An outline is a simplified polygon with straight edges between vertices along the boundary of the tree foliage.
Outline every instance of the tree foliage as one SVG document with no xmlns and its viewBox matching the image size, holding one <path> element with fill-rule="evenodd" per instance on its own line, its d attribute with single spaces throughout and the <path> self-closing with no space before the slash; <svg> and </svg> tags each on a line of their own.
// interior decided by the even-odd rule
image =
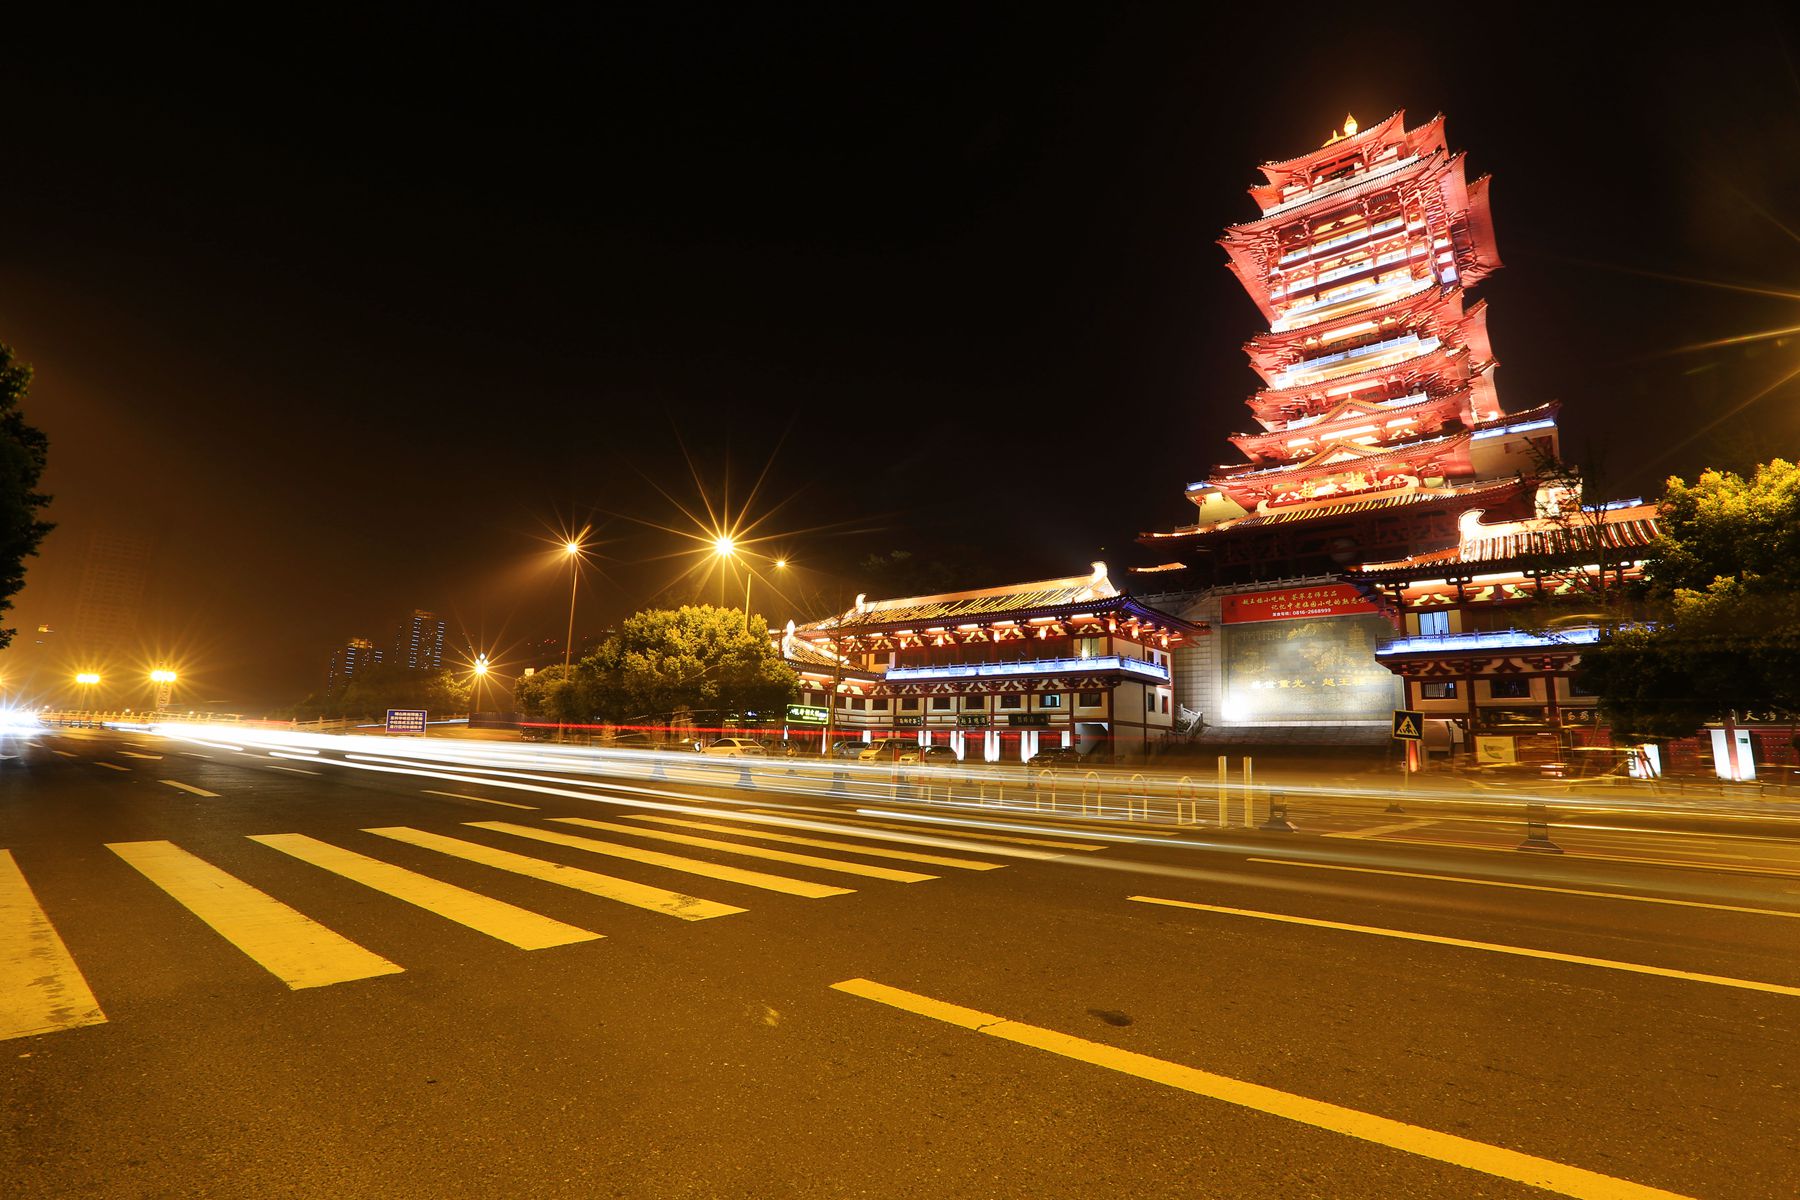
<svg viewBox="0 0 1800 1200">
<path fill-rule="evenodd" d="M 521 711 L 533 719 L 577 722 L 658 723 L 679 712 L 720 715 L 777 714 L 794 696 L 799 681 L 768 641 L 765 620 L 752 613 L 747 626 L 743 611 L 703 604 L 671 609 L 646 609 L 625 620 L 619 632 L 577 663 L 566 680 L 560 667 L 539 672 L 514 690 Z"/>
<path fill-rule="evenodd" d="M 398 664 L 375 664 L 358 672 L 339 696 L 330 697 L 310 697 L 292 711 L 298 719 L 335 718 L 374 720 L 383 718 L 388 709 L 422 709 L 437 717 L 461 716 L 469 711 L 470 685 L 466 677 L 449 670 L 427 671 L 412 670 Z"/>
<path fill-rule="evenodd" d="M 0 343 L 0 614 L 9 609 L 24 580 L 25 559 L 36 555 L 40 543 L 53 526 L 40 517 L 50 498 L 37 490 L 46 462 L 47 436 L 27 423 L 20 408 L 32 378 L 31 368 L 17 361 L 12 348 Z M 0 628 L 0 649 L 10 644 L 16 630 Z"/>
<path fill-rule="evenodd" d="M 1662 536 L 1648 565 L 1653 622 L 1615 630 L 1582 656 L 1577 680 L 1599 695 L 1602 714 L 1619 733 L 1645 737 L 1685 736 L 1710 721 L 1748 714 L 1800 713 L 1800 467 L 1780 459 L 1756 467 L 1748 479 L 1734 472 L 1708 470 L 1692 485 L 1671 477 L 1662 504 Z"/>
</svg>

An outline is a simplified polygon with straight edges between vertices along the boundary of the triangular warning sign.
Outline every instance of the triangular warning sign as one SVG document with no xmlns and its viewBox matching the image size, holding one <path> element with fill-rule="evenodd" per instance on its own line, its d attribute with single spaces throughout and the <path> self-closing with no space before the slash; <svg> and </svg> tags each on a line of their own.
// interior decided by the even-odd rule
<svg viewBox="0 0 1800 1200">
<path fill-rule="evenodd" d="M 1419 731 L 1412 718 L 1408 716 L 1400 719 L 1395 730 L 1395 736 L 1401 738 L 1416 738 L 1420 736 Z"/>
</svg>

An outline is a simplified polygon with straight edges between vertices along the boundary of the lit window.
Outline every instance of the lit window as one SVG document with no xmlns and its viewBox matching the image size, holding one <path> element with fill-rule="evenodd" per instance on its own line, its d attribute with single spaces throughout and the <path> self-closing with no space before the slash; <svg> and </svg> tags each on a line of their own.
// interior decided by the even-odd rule
<svg viewBox="0 0 1800 1200">
<path fill-rule="evenodd" d="M 1455 699 L 1457 695 L 1457 685 L 1455 681 L 1427 681 L 1420 684 L 1420 699 L 1429 700 Z"/>
<path fill-rule="evenodd" d="M 1430 611 L 1418 614 L 1419 628 L 1419 634 L 1425 636 L 1442 636 L 1449 634 L 1449 614 L 1446 610 Z"/>
<path fill-rule="evenodd" d="M 1062 695 L 1055 693 L 1040 695 L 1038 707 L 1043 708 L 1058 708 L 1062 707 Z"/>
</svg>

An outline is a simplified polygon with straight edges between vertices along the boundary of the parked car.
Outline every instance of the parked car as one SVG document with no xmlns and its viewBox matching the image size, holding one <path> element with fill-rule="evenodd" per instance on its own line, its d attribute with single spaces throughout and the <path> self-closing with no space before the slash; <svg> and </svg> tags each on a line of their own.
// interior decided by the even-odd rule
<svg viewBox="0 0 1800 1200">
<path fill-rule="evenodd" d="M 767 757 L 768 751 L 757 739 L 746 737 L 720 737 L 702 750 L 705 755 L 736 757 Z"/>
<path fill-rule="evenodd" d="M 1083 763 L 1083 756 L 1073 747 L 1059 747 L 1041 751 L 1028 760 L 1028 766 L 1035 768 L 1078 766 Z"/>
<path fill-rule="evenodd" d="M 955 766 L 960 764 L 961 760 L 950 746 L 929 746 L 920 748 L 917 754 L 909 758 L 904 758 L 900 761 L 913 761 L 924 766 Z"/>
<path fill-rule="evenodd" d="M 859 761 L 905 761 L 903 756 L 911 753 L 915 755 L 920 748 L 915 739 L 884 738 L 860 745 L 856 757 Z"/>
<path fill-rule="evenodd" d="M 859 740 L 847 740 L 834 743 L 829 757 L 840 759 L 858 759 L 866 744 Z"/>
</svg>

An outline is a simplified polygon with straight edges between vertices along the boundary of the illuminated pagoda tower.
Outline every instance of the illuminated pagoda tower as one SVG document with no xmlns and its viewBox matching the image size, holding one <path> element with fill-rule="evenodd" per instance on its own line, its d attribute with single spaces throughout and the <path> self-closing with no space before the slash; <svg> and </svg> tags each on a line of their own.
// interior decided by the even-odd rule
<svg viewBox="0 0 1800 1200">
<path fill-rule="evenodd" d="M 1197 511 L 1195 524 L 1140 539 L 1179 560 L 1151 570 L 1182 570 L 1190 587 L 1328 575 L 1371 559 L 1391 559 L 1456 544 L 1458 516 L 1472 507 L 1500 516 L 1531 516 L 1533 489 L 1522 478 L 1556 452 L 1555 405 L 1507 416 L 1497 400 L 1484 303 L 1470 301 L 1467 292 L 1500 267 L 1489 210 L 1487 177 L 1467 180 L 1464 154 L 1447 149 L 1442 116 L 1409 130 L 1398 112 L 1365 130 L 1351 118 L 1319 150 L 1260 168 L 1267 181 L 1250 189 L 1262 216 L 1227 229 L 1222 240 L 1232 270 L 1270 325 L 1244 347 L 1264 386 L 1247 400 L 1257 428 L 1229 439 L 1248 461 L 1219 467 L 1186 491 Z"/>
</svg>

